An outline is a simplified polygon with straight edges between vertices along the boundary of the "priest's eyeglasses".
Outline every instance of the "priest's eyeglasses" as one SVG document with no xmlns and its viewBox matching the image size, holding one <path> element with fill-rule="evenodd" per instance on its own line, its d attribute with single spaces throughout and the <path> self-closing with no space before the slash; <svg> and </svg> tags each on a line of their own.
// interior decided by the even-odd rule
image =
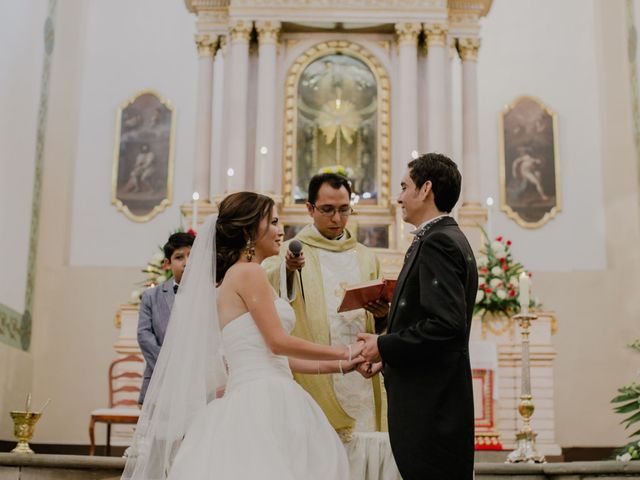
<svg viewBox="0 0 640 480">
<path fill-rule="evenodd" d="M 320 214 L 326 217 L 333 217 L 337 213 L 342 217 L 347 217 L 353 213 L 353 208 L 349 206 L 345 206 L 338 208 L 328 205 L 323 205 L 319 206 L 312 204 L 313 207 L 317 209 Z"/>
</svg>

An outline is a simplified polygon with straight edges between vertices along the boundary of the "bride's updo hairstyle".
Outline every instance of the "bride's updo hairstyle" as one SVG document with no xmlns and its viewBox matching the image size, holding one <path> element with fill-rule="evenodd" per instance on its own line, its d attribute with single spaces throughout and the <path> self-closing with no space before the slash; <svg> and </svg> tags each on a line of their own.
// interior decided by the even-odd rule
<svg viewBox="0 0 640 480">
<path fill-rule="evenodd" d="M 274 200 L 264 195 L 246 191 L 231 194 L 224 198 L 220 204 L 216 227 L 216 284 L 220 283 L 231 266 L 238 261 L 243 252 L 247 249 L 248 243 L 254 243 L 257 239 L 261 220 L 266 217 L 270 224 Z"/>
</svg>

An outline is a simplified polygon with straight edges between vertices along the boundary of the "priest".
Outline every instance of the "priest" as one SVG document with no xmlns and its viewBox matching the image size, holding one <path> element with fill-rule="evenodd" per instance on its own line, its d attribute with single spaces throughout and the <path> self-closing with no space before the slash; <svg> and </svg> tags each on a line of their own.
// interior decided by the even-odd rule
<svg viewBox="0 0 640 480">
<path fill-rule="evenodd" d="M 389 304 L 381 301 L 368 303 L 365 308 L 341 313 L 337 312 L 344 288 L 348 285 L 381 278 L 380 264 L 373 251 L 358 242 L 345 225 L 353 211 L 351 205 L 351 185 L 346 177 L 331 172 L 314 176 L 310 181 L 306 206 L 313 223 L 302 229 L 295 237 L 303 246 L 301 253 L 291 252 L 288 241 L 283 244 L 280 255 L 267 259 L 264 264 L 272 284 L 279 293 L 284 289 L 296 313 L 296 323 L 293 334 L 302 338 L 323 344 L 347 345 L 355 341 L 359 332 L 381 332 L 386 326 Z M 378 375 L 366 380 L 357 371 L 344 375 L 295 375 L 297 381 L 313 396 L 343 440 L 348 441 L 354 432 L 386 431 L 386 405 L 383 411 L 382 385 Z"/>
</svg>

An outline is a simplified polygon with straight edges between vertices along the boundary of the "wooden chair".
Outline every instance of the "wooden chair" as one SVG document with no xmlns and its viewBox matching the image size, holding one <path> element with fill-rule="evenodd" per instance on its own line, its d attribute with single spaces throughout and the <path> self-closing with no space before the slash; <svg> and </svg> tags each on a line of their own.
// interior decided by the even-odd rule
<svg viewBox="0 0 640 480">
<path fill-rule="evenodd" d="M 140 355 L 132 354 L 112 362 L 109 369 L 109 408 L 97 409 L 92 412 L 89 426 L 90 444 L 89 455 L 95 455 L 96 450 L 94 428 L 96 422 L 106 423 L 107 428 L 106 441 L 106 457 L 111 454 L 111 424 L 137 424 L 140 412 L 138 405 L 138 398 L 142 381 L 142 375 L 138 369 L 131 369 L 127 364 L 145 363 Z"/>
</svg>

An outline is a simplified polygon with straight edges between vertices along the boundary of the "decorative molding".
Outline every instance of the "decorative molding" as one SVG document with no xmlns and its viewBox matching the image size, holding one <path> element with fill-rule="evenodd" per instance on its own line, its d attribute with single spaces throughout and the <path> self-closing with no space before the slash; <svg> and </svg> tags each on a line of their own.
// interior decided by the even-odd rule
<svg viewBox="0 0 640 480">
<path fill-rule="evenodd" d="M 635 25 L 635 19 L 634 0 L 626 0 L 626 15 L 628 59 L 630 75 L 630 82 L 632 101 L 631 107 L 632 111 L 633 126 L 636 151 L 636 160 L 638 167 L 638 185 L 640 185 L 640 100 L 638 72 L 638 62 L 637 58 L 638 42 L 637 38 L 638 34 Z"/>
<path fill-rule="evenodd" d="M 207 33 L 195 34 L 195 41 L 199 57 L 214 57 L 220 43 L 217 37 Z"/>
<path fill-rule="evenodd" d="M 457 42 L 456 38 L 451 35 L 447 36 L 447 50 L 450 61 L 458 57 L 459 55 L 457 49 Z"/>
<path fill-rule="evenodd" d="M 390 52 L 391 48 L 391 42 L 387 40 L 381 40 L 376 43 L 388 54 Z"/>
<path fill-rule="evenodd" d="M 238 41 L 245 42 L 249 42 L 251 33 L 253 29 L 253 22 L 251 21 L 237 19 L 232 22 L 229 31 L 232 42 Z"/>
<path fill-rule="evenodd" d="M 444 47 L 446 43 L 448 28 L 446 25 L 438 23 L 428 24 L 425 23 L 423 27 L 426 35 L 427 43 L 427 48 L 436 47 Z"/>
<path fill-rule="evenodd" d="M 219 37 L 219 48 L 223 56 L 226 56 L 228 51 L 229 40 L 228 35 L 223 35 Z"/>
<path fill-rule="evenodd" d="M 27 350 L 23 346 L 23 336 L 25 331 L 22 327 L 23 318 L 23 314 L 16 311 L 5 305 L 0 304 L 0 340 L 4 343 L 16 348 Z"/>
<path fill-rule="evenodd" d="M 420 23 L 414 22 L 403 22 L 395 24 L 395 29 L 397 36 L 397 42 L 400 46 L 408 44 L 412 45 L 416 45 L 417 43 L 418 36 L 421 30 L 421 26 Z"/>
<path fill-rule="evenodd" d="M 34 302 L 34 294 L 36 270 L 37 247 L 39 232 L 42 192 L 43 167 L 49 99 L 52 56 L 55 43 L 55 16 L 57 5 L 57 0 L 49 0 L 47 17 L 44 26 L 44 52 L 38 113 L 37 118 L 36 143 L 33 193 L 32 197 L 31 212 L 30 234 L 25 292 L 24 310 L 22 314 L 5 305 L 0 304 L 0 341 L 14 347 L 27 351 L 30 347 L 32 328 L 32 314 Z"/>
<path fill-rule="evenodd" d="M 459 55 L 462 61 L 477 61 L 478 53 L 481 43 L 479 38 L 469 37 L 463 38 L 458 38 L 456 42 L 457 47 Z"/>
<path fill-rule="evenodd" d="M 255 22 L 255 27 L 258 34 L 259 44 L 267 44 L 269 43 L 274 44 L 278 42 L 278 38 L 281 30 L 281 22 L 277 21 L 269 20 Z"/>
<path fill-rule="evenodd" d="M 448 0 L 447 5 L 449 10 L 458 13 L 471 15 L 480 18 L 486 16 L 489 12 L 492 6 L 493 0 Z"/>
<path fill-rule="evenodd" d="M 284 206 L 296 208 L 292 200 L 296 147 L 297 109 L 297 101 L 298 83 L 301 75 L 307 66 L 318 58 L 339 52 L 351 55 L 365 63 L 371 70 L 375 76 L 378 83 L 378 97 L 379 101 L 378 120 L 378 172 L 380 180 L 380 198 L 377 208 L 388 209 L 390 204 L 391 158 L 390 123 L 390 82 L 388 73 L 377 58 L 370 52 L 359 44 L 342 40 L 333 40 L 314 45 L 298 57 L 289 69 L 286 79 L 285 89 L 285 127 L 283 151 L 284 152 L 283 185 Z"/>
<path fill-rule="evenodd" d="M 224 9 L 228 9 L 229 5 L 229 0 L 185 0 L 185 6 L 189 12 L 199 14 L 200 12 L 212 10 Z"/>
</svg>

